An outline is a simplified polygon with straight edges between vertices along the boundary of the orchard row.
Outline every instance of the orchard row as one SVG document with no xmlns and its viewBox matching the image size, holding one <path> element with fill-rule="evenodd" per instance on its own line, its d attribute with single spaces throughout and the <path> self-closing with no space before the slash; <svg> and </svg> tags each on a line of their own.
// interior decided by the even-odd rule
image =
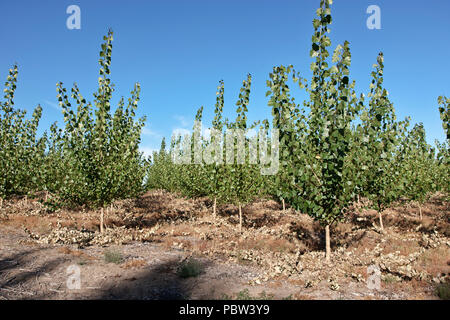
<svg viewBox="0 0 450 320">
<path fill-rule="evenodd" d="M 380 228 L 383 229 L 382 212 L 391 204 L 401 198 L 407 198 L 421 206 L 434 191 L 449 193 L 449 116 L 450 98 L 438 97 L 438 106 L 447 140 L 433 147 L 427 144 L 422 123 L 410 128 L 408 119 L 398 120 L 384 84 L 384 55 L 380 53 L 373 67 L 368 95 L 355 93 L 355 81 L 350 78 L 351 53 L 348 41 L 339 45 L 330 53 L 331 0 L 322 0 L 313 23 L 314 30 L 310 54 L 312 78 L 307 80 L 292 65 L 274 67 L 267 84 L 272 118 L 247 124 L 247 116 L 252 79 L 249 74 L 239 92 L 235 120 L 224 119 L 224 82 L 219 82 L 210 136 L 203 136 L 198 125 L 194 126 L 191 137 L 173 137 L 169 147 L 163 139 L 160 150 L 147 159 L 139 152 L 140 136 L 146 118 L 136 119 L 135 111 L 139 101 L 140 85 L 136 84 L 127 102 L 122 98 L 113 113 L 110 103 L 113 91 L 110 74 L 113 33 L 109 32 L 104 38 L 100 53 L 100 75 L 93 103 L 89 102 L 81 95 L 76 83 L 69 93 L 62 83 L 57 84 L 58 98 L 64 117 L 64 129 L 55 124 L 40 138 L 36 134 L 42 109 L 38 106 L 29 120 L 24 112 L 13 107 L 18 72 L 16 65 L 10 70 L 0 111 L 0 197 L 46 191 L 53 195 L 47 204 L 103 206 L 116 199 L 134 197 L 151 188 L 161 188 L 191 197 L 208 196 L 215 200 L 211 214 L 216 215 L 216 203 L 233 203 L 238 205 L 242 229 L 242 206 L 256 198 L 271 197 L 317 219 L 326 228 L 327 260 L 330 256 L 329 226 L 342 220 L 351 203 L 361 197 L 368 198 L 379 214 Z M 255 129 L 258 133 L 257 138 L 237 138 L 232 131 Z M 291 88 L 306 92 L 309 98 L 298 104 L 291 94 Z M 276 160 L 277 168 L 269 174 L 263 172 L 262 167 L 271 165 Z M 196 115 L 196 124 L 201 123 L 203 111 L 201 106 Z M 212 161 L 206 162 L 195 155 L 207 153 Z M 270 158 L 272 163 L 263 161 Z"/>
</svg>

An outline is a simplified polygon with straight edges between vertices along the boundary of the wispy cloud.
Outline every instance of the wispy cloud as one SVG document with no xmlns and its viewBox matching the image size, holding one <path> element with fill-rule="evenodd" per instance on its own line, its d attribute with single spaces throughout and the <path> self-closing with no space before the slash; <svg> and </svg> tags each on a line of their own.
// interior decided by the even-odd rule
<svg viewBox="0 0 450 320">
<path fill-rule="evenodd" d="M 179 121 L 181 127 L 185 127 L 189 126 L 189 125 L 191 121 L 186 118 L 185 116 L 181 115 L 174 115 L 174 118 L 178 121 Z"/>
<path fill-rule="evenodd" d="M 61 111 L 62 110 L 60 106 L 56 103 L 52 102 L 48 100 L 44 100 L 44 103 L 53 108 L 59 111 Z"/>
<path fill-rule="evenodd" d="M 142 129 L 142 133 L 143 135 L 158 138 L 162 138 L 162 135 L 159 133 L 153 130 L 146 126 Z"/>
</svg>

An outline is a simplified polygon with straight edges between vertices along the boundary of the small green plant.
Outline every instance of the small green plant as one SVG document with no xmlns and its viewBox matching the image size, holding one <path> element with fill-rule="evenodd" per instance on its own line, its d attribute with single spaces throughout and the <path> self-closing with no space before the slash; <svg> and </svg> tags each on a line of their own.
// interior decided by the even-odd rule
<svg viewBox="0 0 450 320">
<path fill-rule="evenodd" d="M 201 263 L 198 261 L 194 259 L 190 259 L 182 263 L 178 271 L 178 276 L 182 278 L 196 277 L 200 275 L 203 271 L 203 267 Z"/>
<path fill-rule="evenodd" d="M 112 250 L 108 250 L 104 252 L 104 256 L 105 262 L 110 263 L 120 264 L 123 260 L 122 254 L 118 251 Z"/>
<path fill-rule="evenodd" d="M 448 283 L 442 283 L 444 284 L 439 284 L 436 289 L 436 294 L 440 299 L 445 300 L 450 300 L 450 284 Z"/>
</svg>

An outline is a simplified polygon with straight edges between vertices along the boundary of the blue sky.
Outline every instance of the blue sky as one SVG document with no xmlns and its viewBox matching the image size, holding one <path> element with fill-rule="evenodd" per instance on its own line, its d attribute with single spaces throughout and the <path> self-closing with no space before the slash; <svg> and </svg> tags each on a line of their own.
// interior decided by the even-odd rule
<svg viewBox="0 0 450 320">
<path fill-rule="evenodd" d="M 16 62 L 19 66 L 19 79 L 15 106 L 30 111 L 40 103 L 44 110 L 40 130 L 46 130 L 55 120 L 62 126 L 62 116 L 57 106 L 56 83 L 61 80 L 69 89 L 76 81 L 87 100 L 93 100 L 92 93 L 96 90 L 98 74 L 98 54 L 102 38 L 110 26 L 114 31 L 114 37 L 111 76 L 116 88 L 114 103 L 122 96 L 128 97 L 135 82 L 140 82 L 142 89 L 138 115 L 147 115 L 147 124 L 142 137 L 142 151 L 158 150 L 162 136 L 169 138 L 173 130 L 191 129 L 197 107 L 204 106 L 204 122 L 207 126 L 212 120 L 217 84 L 222 78 L 225 82 L 225 115 L 233 120 L 240 86 L 249 72 L 253 77 L 248 120 L 271 118 L 265 95 L 268 76 L 273 66 L 293 64 L 297 70 L 309 75 L 312 22 L 320 0 L 128 0 L 85 0 L 81 1 L 52 0 L 30 1 L 0 1 L 0 78 L 6 79 L 8 69 Z M 436 139 L 445 140 L 437 107 L 437 96 L 450 94 L 450 18 L 450 0 L 411 1 L 405 0 L 335 0 L 332 9 L 333 22 L 331 36 L 334 47 L 345 40 L 349 40 L 352 53 L 351 78 L 357 81 L 357 92 L 368 92 L 372 67 L 380 50 L 385 54 L 385 86 L 389 92 L 399 119 L 410 115 L 413 123 L 423 121 L 430 144 Z M 74 4 L 81 8 L 81 30 L 70 30 L 66 27 L 67 7 Z M 367 15 L 366 10 L 369 5 L 378 5 L 381 10 L 381 30 L 369 30 L 366 26 Z"/>
</svg>

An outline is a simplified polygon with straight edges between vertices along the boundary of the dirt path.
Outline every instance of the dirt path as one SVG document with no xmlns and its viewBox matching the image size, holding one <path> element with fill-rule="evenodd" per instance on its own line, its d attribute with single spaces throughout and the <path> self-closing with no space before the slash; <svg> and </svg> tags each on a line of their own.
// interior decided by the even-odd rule
<svg viewBox="0 0 450 320">
<path fill-rule="evenodd" d="M 149 243 L 135 243 L 126 245 L 105 247 L 93 246 L 82 249 L 70 246 L 44 245 L 31 242 L 25 233 L 6 227 L 0 227 L 0 299 L 224 299 L 236 298 L 245 299 L 251 298 L 284 299 L 298 298 L 309 299 L 397 299 L 408 298 L 405 294 L 386 291 L 370 291 L 365 285 L 351 282 L 338 292 L 330 290 L 324 285 L 309 289 L 280 280 L 267 282 L 262 285 L 250 285 L 249 281 L 262 275 L 261 270 L 252 267 L 201 258 L 197 258 L 201 265 L 203 272 L 196 277 L 183 278 L 178 275 L 178 268 L 187 257 L 186 253 L 180 250 L 168 250 L 157 244 Z M 72 274 L 67 272 L 70 265 L 80 269 L 81 289 L 69 289 L 66 284 Z M 120 253 L 123 263 L 106 263 L 104 255 L 107 251 Z"/>
<path fill-rule="evenodd" d="M 113 246 L 106 248 L 96 246 L 80 249 L 75 247 L 37 244 L 29 241 L 29 237 L 24 233 L 8 228 L 0 227 L 0 299 L 218 299 L 250 287 L 245 283 L 257 276 L 258 270 L 253 268 L 227 264 L 206 259 L 198 258 L 203 271 L 199 276 L 184 279 L 177 274 L 178 268 L 187 257 L 186 253 L 180 250 L 168 250 L 157 244 L 145 243 L 135 243 L 118 247 Z M 75 266 L 80 269 L 81 286 L 80 290 L 68 289 L 66 282 L 71 275 L 68 271 L 69 266 Z M 106 251 L 119 252 L 123 261 L 119 264 L 106 262 L 104 256 Z M 251 287 L 250 294 L 264 288 Z M 277 290 L 277 294 L 287 294 L 286 289 Z"/>
</svg>

